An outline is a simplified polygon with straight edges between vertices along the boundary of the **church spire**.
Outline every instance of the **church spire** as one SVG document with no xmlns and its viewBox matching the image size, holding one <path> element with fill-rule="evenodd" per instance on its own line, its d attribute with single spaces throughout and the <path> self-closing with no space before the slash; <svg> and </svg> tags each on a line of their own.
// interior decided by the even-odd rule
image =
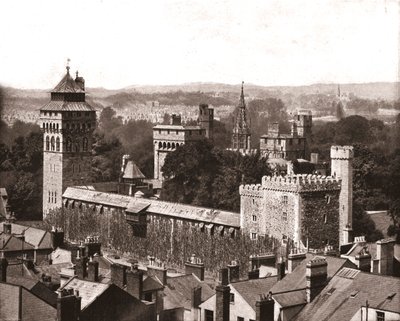
<svg viewBox="0 0 400 321">
<path fill-rule="evenodd" d="M 241 92 L 240 98 L 240 102 L 239 107 L 241 108 L 245 108 L 246 106 L 245 107 L 244 91 L 244 81 L 242 81 Z"/>
</svg>

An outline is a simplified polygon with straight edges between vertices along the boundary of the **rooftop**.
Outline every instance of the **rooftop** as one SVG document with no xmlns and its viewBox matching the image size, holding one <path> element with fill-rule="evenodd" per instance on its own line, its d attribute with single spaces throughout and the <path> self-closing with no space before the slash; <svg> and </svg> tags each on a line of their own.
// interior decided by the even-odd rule
<svg viewBox="0 0 400 321">
<path fill-rule="evenodd" d="M 44 105 L 44 106 L 39 109 L 42 111 L 96 111 L 95 108 L 86 102 L 79 102 L 59 101 L 49 101 L 49 102 Z"/>
<path fill-rule="evenodd" d="M 124 170 L 123 177 L 125 179 L 144 179 L 145 177 L 144 175 L 135 163 L 134 161 L 130 160 L 129 160 L 126 165 Z"/>
<path fill-rule="evenodd" d="M 57 93 L 83 93 L 85 92 L 75 81 L 71 76 L 69 72 L 69 67 L 67 67 L 67 72 L 65 75 L 52 91 L 52 92 Z"/>
<path fill-rule="evenodd" d="M 369 307 L 385 311 L 400 313 L 400 278 L 386 276 L 367 273 L 352 269 L 344 268 L 332 278 L 329 283 L 316 298 L 301 311 L 295 320 L 322 320 L 326 321 L 333 320 L 349 320 L 356 314 L 360 307 L 365 306 L 367 299 Z"/>
<path fill-rule="evenodd" d="M 50 232 L 46 231 L 47 230 L 40 229 L 33 227 L 12 223 L 11 230 L 12 234 L 22 235 L 23 233 L 26 242 L 38 249 L 48 249 L 52 248 L 51 236 Z M 3 231 L 3 226 L 4 222 L 0 222 L 0 231 Z"/>
</svg>

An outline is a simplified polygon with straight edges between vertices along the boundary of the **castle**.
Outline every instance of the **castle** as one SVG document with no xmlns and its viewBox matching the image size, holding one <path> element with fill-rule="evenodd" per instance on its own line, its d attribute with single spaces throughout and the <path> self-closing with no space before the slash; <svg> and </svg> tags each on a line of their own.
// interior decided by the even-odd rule
<svg viewBox="0 0 400 321">
<path fill-rule="evenodd" d="M 332 176 L 302 175 L 289 175 L 282 177 L 263 177 L 261 184 L 253 185 L 244 185 L 240 186 L 241 206 L 241 228 L 247 230 L 251 234 L 252 238 L 256 238 L 260 235 L 268 235 L 281 240 L 292 241 L 294 246 L 300 248 L 320 248 L 327 244 L 337 248 L 341 245 L 349 243 L 352 229 L 352 170 L 353 150 L 352 146 L 331 146 Z"/>
<path fill-rule="evenodd" d="M 91 149 L 93 138 L 92 139 L 93 132 L 96 127 L 96 114 L 95 109 L 86 102 L 85 83 L 84 79 L 77 74 L 74 80 L 70 74 L 70 67 L 66 66 L 67 71 L 64 77 L 51 92 L 51 100 L 40 109 L 40 121 L 43 133 L 43 210 L 44 216 L 48 213 L 50 209 L 61 208 L 62 204 L 62 195 L 67 187 L 77 185 L 85 184 L 90 181 L 91 163 Z"/>
<path fill-rule="evenodd" d="M 280 158 L 287 160 L 293 161 L 297 159 L 309 159 L 310 157 L 309 145 L 312 137 L 312 112 L 305 110 L 300 110 L 294 116 L 291 128 L 291 134 L 285 134 L 280 132 L 279 123 L 274 123 L 269 126 L 267 134 L 260 137 L 260 152 L 262 156 L 267 157 L 271 159 Z"/>
<path fill-rule="evenodd" d="M 192 126 L 182 124 L 180 115 L 172 115 L 172 124 L 167 125 L 159 124 L 153 127 L 154 164 L 154 179 L 163 181 L 162 168 L 164 164 L 166 155 L 175 150 L 177 147 L 189 142 L 200 140 L 206 138 L 212 139 L 213 135 L 213 130 L 214 110 L 205 104 L 201 104 L 199 107 L 198 125 Z"/>
<path fill-rule="evenodd" d="M 43 205 L 44 215 L 52 208 L 89 208 L 111 221 L 114 215 L 123 215 L 127 223 L 136 229 L 138 236 L 146 237 L 146 226 L 158 218 L 166 218 L 175 223 L 188 221 L 205 231 L 234 234 L 239 230 L 249 234 L 253 239 L 266 235 L 288 242 L 299 248 L 321 248 L 328 244 L 336 248 L 349 242 L 352 229 L 352 171 L 353 149 L 349 146 L 335 146 L 331 147 L 332 176 L 300 175 L 288 175 L 281 177 L 263 177 L 260 185 L 242 185 L 239 191 L 241 199 L 240 214 L 231 212 L 143 198 L 144 194 L 131 191 L 126 195 L 97 191 L 90 187 L 81 187 L 90 181 L 90 174 L 92 135 L 97 123 L 95 109 L 85 102 L 85 92 L 84 79 L 77 74 L 75 80 L 71 76 L 67 65 L 67 73 L 51 93 L 51 100 L 40 111 L 44 142 Z M 174 114 L 171 125 L 156 125 L 153 129 L 154 163 L 154 177 L 162 181 L 162 168 L 166 155 L 185 143 L 206 138 L 212 139 L 214 111 L 203 103 L 199 108 L 198 126 L 181 125 L 181 117 Z M 291 159 L 308 153 L 307 141 L 311 136 L 312 114 L 299 111 L 292 126 L 292 136 L 282 144 L 282 137 L 276 127 L 272 128 L 274 134 L 266 137 L 266 145 L 272 144 L 273 149 L 264 149 L 269 153 Z M 239 110 L 239 129 L 233 139 L 238 149 L 249 147 L 250 134 L 246 119 L 243 86 L 242 87 Z M 123 165 L 123 179 L 129 186 L 133 184 L 133 180 L 143 180 L 143 174 L 125 159 Z M 301 148 L 289 149 L 291 139 L 296 139 Z M 277 144 L 284 151 L 283 155 L 278 154 Z"/>
</svg>

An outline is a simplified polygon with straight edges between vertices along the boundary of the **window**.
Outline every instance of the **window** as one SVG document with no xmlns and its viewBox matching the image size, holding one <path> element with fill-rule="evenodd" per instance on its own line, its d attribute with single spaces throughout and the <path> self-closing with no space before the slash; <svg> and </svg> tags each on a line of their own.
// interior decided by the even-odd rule
<svg viewBox="0 0 400 321">
<path fill-rule="evenodd" d="M 159 130 L 159 134 L 161 134 L 161 130 Z"/>
<path fill-rule="evenodd" d="M 60 151 L 60 139 L 58 136 L 56 139 L 56 151 Z"/>
<path fill-rule="evenodd" d="M 54 192 L 54 203 L 57 203 L 57 192 Z"/>
<path fill-rule="evenodd" d="M 205 321 L 214 321 L 214 312 L 210 310 L 205 310 Z"/>
<path fill-rule="evenodd" d="M 88 117 L 90 116 L 90 113 L 89 112 L 85 112 L 85 116 Z"/>
<path fill-rule="evenodd" d="M 283 212 L 282 219 L 283 217 L 283 221 L 287 221 L 288 217 L 287 216 L 287 212 Z"/>
<path fill-rule="evenodd" d="M 51 198 L 51 193 L 49 190 L 48 195 L 48 201 L 50 204 Z"/>
<path fill-rule="evenodd" d="M 83 151 L 87 151 L 88 149 L 88 140 L 85 136 L 83 139 Z"/>
<path fill-rule="evenodd" d="M 288 204 L 288 196 L 286 195 L 284 195 L 282 199 L 283 204 L 286 205 Z"/>
<path fill-rule="evenodd" d="M 55 139 L 53 135 L 51 138 L 51 150 L 54 151 L 55 149 Z"/>
<path fill-rule="evenodd" d="M 168 129 L 167 134 L 170 134 L 170 130 L 169 131 Z"/>
<path fill-rule="evenodd" d="M 145 293 L 144 296 L 144 300 L 150 302 L 152 302 L 152 294 L 151 292 L 149 293 Z"/>
<path fill-rule="evenodd" d="M 79 112 L 77 112 L 77 117 L 80 117 L 81 115 L 81 113 Z"/>
<path fill-rule="evenodd" d="M 48 135 L 46 138 L 46 150 L 50 150 L 50 139 Z"/>
<path fill-rule="evenodd" d="M 230 303 L 234 303 L 235 297 L 234 293 L 230 293 Z"/>
<path fill-rule="evenodd" d="M 180 134 L 178 133 L 180 132 L 176 131 L 176 135 Z"/>
<path fill-rule="evenodd" d="M 251 238 L 252 240 L 256 240 L 257 238 L 257 233 L 252 232 L 251 234 Z"/>
<path fill-rule="evenodd" d="M 189 131 L 189 135 L 192 135 L 192 131 L 190 129 Z"/>
<path fill-rule="evenodd" d="M 376 315 L 377 321 L 385 321 L 385 313 L 380 311 L 376 311 Z"/>
<path fill-rule="evenodd" d="M 237 320 L 238 321 L 244 321 L 244 318 L 243 317 L 239 317 L 238 315 Z"/>
<path fill-rule="evenodd" d="M 331 197 L 329 196 L 331 195 L 327 195 L 325 196 L 326 202 L 326 204 L 330 204 Z"/>
<path fill-rule="evenodd" d="M 326 225 L 327 222 L 327 216 L 326 212 L 323 216 L 323 220 Z"/>
<path fill-rule="evenodd" d="M 257 216 L 256 215 L 252 215 L 252 221 L 255 222 L 257 221 Z"/>
</svg>

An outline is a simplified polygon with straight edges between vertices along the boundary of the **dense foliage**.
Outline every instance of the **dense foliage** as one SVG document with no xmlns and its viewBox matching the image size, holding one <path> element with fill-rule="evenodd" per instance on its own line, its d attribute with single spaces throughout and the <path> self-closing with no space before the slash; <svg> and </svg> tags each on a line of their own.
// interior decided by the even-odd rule
<svg viewBox="0 0 400 321">
<path fill-rule="evenodd" d="M 116 250 L 121 253 L 126 253 L 141 261 L 146 261 L 149 254 L 165 262 L 169 267 L 178 266 L 182 267 L 189 257 L 193 254 L 202 259 L 207 269 L 216 273 L 218 269 L 225 266 L 233 260 L 237 260 L 241 267 L 242 272 L 248 271 L 249 256 L 253 254 L 270 253 L 276 249 L 276 243 L 270 238 L 260 238 L 256 241 L 250 239 L 249 235 L 239 233 L 233 238 L 227 234 L 222 236 L 218 234 L 209 235 L 207 231 L 202 231 L 188 222 L 176 223 L 172 227 L 170 219 L 162 218 L 157 218 L 155 224 L 148 224 L 146 239 L 134 236 L 131 228 L 126 222 L 124 213 L 116 212 L 112 215 L 100 214 L 88 208 L 66 208 L 50 212 L 46 219 L 47 227 L 54 226 L 63 227 L 67 233 L 67 237 L 71 240 L 80 241 L 89 235 L 98 235 L 102 244 Z"/>
</svg>

